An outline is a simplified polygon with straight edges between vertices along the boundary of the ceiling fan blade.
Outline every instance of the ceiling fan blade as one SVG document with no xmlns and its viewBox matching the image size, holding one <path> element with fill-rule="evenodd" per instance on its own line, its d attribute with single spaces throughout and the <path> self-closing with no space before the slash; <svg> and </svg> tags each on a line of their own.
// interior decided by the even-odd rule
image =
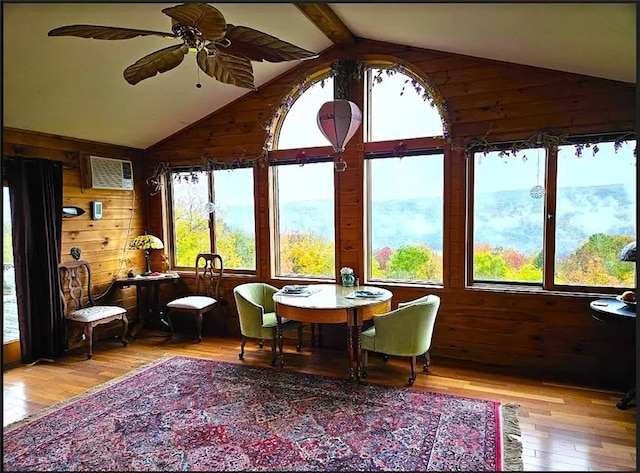
<svg viewBox="0 0 640 473">
<path fill-rule="evenodd" d="M 225 38 L 230 40 L 230 46 L 224 48 L 224 52 L 227 54 L 243 56 L 255 61 L 281 62 L 294 60 L 315 58 L 319 55 L 306 50 L 263 32 L 243 26 L 235 26 L 227 23 L 227 31 Z"/>
<path fill-rule="evenodd" d="M 203 49 L 198 53 L 196 58 L 199 66 L 205 73 L 223 83 L 246 88 L 253 90 L 257 90 L 254 84 L 253 68 L 248 58 L 234 56 L 215 50 L 213 55 L 208 55 L 207 50 Z"/>
<path fill-rule="evenodd" d="M 124 28 L 93 25 L 70 25 L 56 28 L 48 32 L 48 36 L 73 36 L 87 38 L 106 40 L 117 40 L 128 39 L 140 36 L 148 36 L 152 35 L 170 38 L 176 38 L 176 36 L 172 33 Z"/>
<path fill-rule="evenodd" d="M 219 10 L 209 5 L 202 3 L 187 3 L 177 6 L 164 9 L 161 11 L 183 26 L 191 26 L 197 28 L 207 40 L 214 42 L 220 40 L 225 36 L 226 28 L 226 22 L 224 17 Z"/>
<path fill-rule="evenodd" d="M 150 54 L 142 58 L 132 65 L 126 68 L 124 72 L 124 76 L 126 81 L 133 85 L 147 78 L 155 76 L 158 72 L 162 73 L 177 67 L 183 60 L 189 49 L 186 45 L 181 44 L 162 49 Z"/>
</svg>

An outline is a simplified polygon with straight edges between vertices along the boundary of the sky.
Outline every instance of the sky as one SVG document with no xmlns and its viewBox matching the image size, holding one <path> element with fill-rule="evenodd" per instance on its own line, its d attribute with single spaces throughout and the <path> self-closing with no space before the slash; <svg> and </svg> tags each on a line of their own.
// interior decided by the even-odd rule
<svg viewBox="0 0 640 473">
<path fill-rule="evenodd" d="M 614 184 L 626 184 L 635 188 L 636 165 L 633 153 L 635 142 L 631 141 L 625 144 L 615 153 L 612 144 L 599 144 L 599 152 L 594 156 L 591 149 L 584 149 L 580 159 L 575 154 L 575 146 L 560 146 L 558 157 L 558 184 L 563 187 L 575 187 Z M 506 160 L 498 157 L 497 151 L 484 156 L 478 152 L 475 157 L 476 173 L 482 179 L 476 179 L 476 192 L 492 192 L 504 190 L 518 190 L 529 189 L 537 184 L 544 185 L 546 156 L 544 149 L 519 152 L 515 158 L 510 157 Z M 538 159 L 540 163 L 540 171 L 538 174 Z M 523 160 L 524 155 L 527 159 Z"/>
<path fill-rule="evenodd" d="M 389 77 L 383 74 L 383 81 L 373 85 L 371 104 L 373 116 L 370 139 L 374 141 L 443 135 L 443 125 L 437 108 L 432 106 L 415 91 L 405 75 L 397 74 Z M 632 153 L 636 142 L 628 142 L 615 154 L 612 145 L 599 145 L 600 150 L 594 157 L 591 149 L 585 149 L 581 158 L 575 157 L 575 146 L 560 147 L 559 159 L 560 185 L 572 187 L 612 184 L 627 184 L 635 190 L 635 159 Z M 415 198 L 436 196 L 443 191 L 442 155 L 432 157 L 437 161 L 408 158 L 388 160 L 386 164 L 375 161 L 373 172 L 373 185 L 376 190 L 375 199 Z M 476 181 L 476 192 L 491 192 L 511 190 L 528 190 L 537 184 L 544 185 L 545 159 L 544 150 L 531 150 L 510 158 L 506 162 L 494 153 L 476 159 L 478 175 L 483 178 Z M 332 101 L 333 79 L 326 81 L 324 88 L 317 84 L 309 89 L 293 104 L 283 123 L 277 148 L 282 149 L 316 146 L 326 146 L 330 144 L 320 131 L 317 124 L 317 112 L 325 101 Z M 325 192 L 321 189 L 327 186 L 326 180 L 298 180 L 292 179 L 281 192 L 282 201 L 319 199 Z"/>
</svg>

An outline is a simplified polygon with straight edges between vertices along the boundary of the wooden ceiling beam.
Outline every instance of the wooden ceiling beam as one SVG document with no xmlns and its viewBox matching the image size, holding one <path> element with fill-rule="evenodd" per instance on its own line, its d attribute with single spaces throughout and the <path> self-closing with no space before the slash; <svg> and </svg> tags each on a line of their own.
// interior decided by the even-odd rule
<svg viewBox="0 0 640 473">
<path fill-rule="evenodd" d="M 293 3 L 315 26 L 337 46 L 346 46 L 354 43 L 355 37 L 349 29 L 327 4 L 319 3 Z"/>
</svg>

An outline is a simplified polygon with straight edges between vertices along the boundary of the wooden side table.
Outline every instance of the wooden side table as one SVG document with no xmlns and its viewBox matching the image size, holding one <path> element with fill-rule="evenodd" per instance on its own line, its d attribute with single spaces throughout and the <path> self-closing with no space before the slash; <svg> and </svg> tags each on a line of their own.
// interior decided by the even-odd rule
<svg viewBox="0 0 640 473">
<path fill-rule="evenodd" d="M 590 302 L 590 308 L 592 312 L 592 317 L 600 322 L 609 323 L 620 324 L 624 326 L 633 325 L 633 333 L 635 333 L 636 311 L 636 306 L 627 304 L 616 299 L 600 299 Z M 628 390 L 620 401 L 616 405 L 618 409 L 625 410 L 636 405 L 636 390 L 635 367 L 636 360 L 634 356 L 633 379 L 632 387 Z"/>
<path fill-rule="evenodd" d="M 140 330 L 144 328 L 149 320 L 155 321 L 160 315 L 159 285 L 169 283 L 176 283 L 181 277 L 176 273 L 161 273 L 158 275 L 144 276 L 140 275 L 130 278 L 120 278 L 115 281 L 115 287 L 122 288 L 132 286 L 136 286 L 136 297 L 138 321 L 131 331 L 130 337 L 134 338 Z"/>
</svg>

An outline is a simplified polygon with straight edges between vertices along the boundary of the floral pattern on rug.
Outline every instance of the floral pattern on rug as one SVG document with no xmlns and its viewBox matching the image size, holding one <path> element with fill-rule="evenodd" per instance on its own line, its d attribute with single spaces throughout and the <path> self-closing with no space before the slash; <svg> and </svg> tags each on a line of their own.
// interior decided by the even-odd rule
<svg viewBox="0 0 640 473">
<path fill-rule="evenodd" d="M 43 415 L 5 428 L 3 436 L 3 467 L 5 471 L 27 470 L 82 471 L 160 471 L 218 470 L 287 471 L 401 470 L 410 471 L 496 471 L 501 469 L 499 403 L 429 392 L 417 389 L 353 383 L 346 380 L 188 357 L 172 357 L 48 411 Z"/>
</svg>

